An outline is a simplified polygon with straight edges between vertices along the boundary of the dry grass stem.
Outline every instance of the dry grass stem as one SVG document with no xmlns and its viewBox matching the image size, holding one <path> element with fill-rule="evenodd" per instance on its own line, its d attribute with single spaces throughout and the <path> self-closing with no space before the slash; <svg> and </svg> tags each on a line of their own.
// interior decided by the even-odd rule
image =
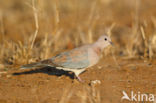
<svg viewBox="0 0 156 103">
<path fill-rule="evenodd" d="M 4 25 L 3 16 L 3 12 L 0 11 L 0 25 L 1 29 L 0 27 L 2 38 L 0 39 L 5 40 L 4 36 L 5 34 Z"/>
<path fill-rule="evenodd" d="M 148 49 L 149 51 L 147 40 L 145 36 L 145 33 L 143 27 L 142 26 L 140 27 L 142 36 L 144 43 L 145 46 L 144 51 L 144 58 L 147 58 L 148 54 Z"/>
<path fill-rule="evenodd" d="M 61 98 L 59 102 L 60 103 L 68 103 L 68 102 L 71 97 L 73 93 L 74 92 L 70 89 L 72 88 L 65 88 L 65 89 Z"/>
<path fill-rule="evenodd" d="M 115 55 L 114 54 L 113 50 L 111 50 L 111 53 L 114 61 L 116 65 L 119 69 L 121 68 L 117 60 Z"/>
<path fill-rule="evenodd" d="M 35 5 L 35 0 L 32 0 L 32 7 L 34 15 L 35 25 L 36 30 L 35 31 L 34 36 L 32 41 L 31 48 L 32 49 L 37 36 L 39 28 L 38 19 L 38 11 Z"/>
</svg>

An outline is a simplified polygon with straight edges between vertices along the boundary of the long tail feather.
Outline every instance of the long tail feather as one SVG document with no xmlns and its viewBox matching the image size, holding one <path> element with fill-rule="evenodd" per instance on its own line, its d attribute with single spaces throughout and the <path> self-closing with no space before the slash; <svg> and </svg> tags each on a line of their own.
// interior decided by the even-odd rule
<svg viewBox="0 0 156 103">
<path fill-rule="evenodd" d="M 39 62 L 28 64 L 21 66 L 21 69 L 28 69 L 31 68 L 29 69 L 34 68 L 37 67 L 35 68 L 40 68 L 48 66 L 53 67 L 58 66 L 54 64 L 53 63 L 51 60 L 52 59 L 47 59 Z"/>
<path fill-rule="evenodd" d="M 39 62 L 37 62 L 35 63 L 27 64 L 20 67 L 22 69 L 29 69 L 37 67 L 45 67 L 46 65 Z"/>
</svg>

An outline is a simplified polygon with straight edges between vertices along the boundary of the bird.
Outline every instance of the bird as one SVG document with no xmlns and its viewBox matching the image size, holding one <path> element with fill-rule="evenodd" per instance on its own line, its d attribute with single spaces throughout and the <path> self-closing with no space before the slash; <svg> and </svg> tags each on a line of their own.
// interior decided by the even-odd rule
<svg viewBox="0 0 156 103">
<path fill-rule="evenodd" d="M 21 66 L 21 69 L 39 68 L 46 67 L 55 67 L 57 69 L 67 71 L 73 72 L 78 80 L 81 82 L 83 82 L 83 80 L 78 76 L 88 68 L 98 63 L 101 57 L 103 49 L 107 47 L 108 46 L 113 44 L 110 37 L 104 34 L 99 37 L 99 38 L 96 42 L 80 46 L 80 47 L 75 48 L 68 51 L 63 52 L 51 58 L 39 61 L 40 62 L 36 62 L 29 64 L 28 64 Z"/>
</svg>

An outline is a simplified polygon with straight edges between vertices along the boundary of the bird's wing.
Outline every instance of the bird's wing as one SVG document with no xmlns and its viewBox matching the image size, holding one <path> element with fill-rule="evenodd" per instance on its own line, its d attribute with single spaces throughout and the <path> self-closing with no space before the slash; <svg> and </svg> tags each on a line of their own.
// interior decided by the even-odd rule
<svg viewBox="0 0 156 103">
<path fill-rule="evenodd" d="M 88 54 L 88 50 L 83 48 L 82 49 L 80 48 L 76 48 L 78 49 L 74 49 L 70 51 L 66 52 L 64 52 L 52 58 L 47 60 L 41 61 L 41 63 L 46 64 L 48 64 L 53 66 L 66 68 L 77 69 L 85 68 L 89 66 Z"/>
</svg>

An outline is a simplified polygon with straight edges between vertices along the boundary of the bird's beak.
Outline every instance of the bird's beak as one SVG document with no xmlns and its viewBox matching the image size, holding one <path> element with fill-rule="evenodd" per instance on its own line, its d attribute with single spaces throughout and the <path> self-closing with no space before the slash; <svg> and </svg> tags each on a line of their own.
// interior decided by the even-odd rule
<svg viewBox="0 0 156 103">
<path fill-rule="evenodd" d="M 110 41 L 110 43 L 113 47 L 114 46 L 113 42 Z"/>
</svg>

